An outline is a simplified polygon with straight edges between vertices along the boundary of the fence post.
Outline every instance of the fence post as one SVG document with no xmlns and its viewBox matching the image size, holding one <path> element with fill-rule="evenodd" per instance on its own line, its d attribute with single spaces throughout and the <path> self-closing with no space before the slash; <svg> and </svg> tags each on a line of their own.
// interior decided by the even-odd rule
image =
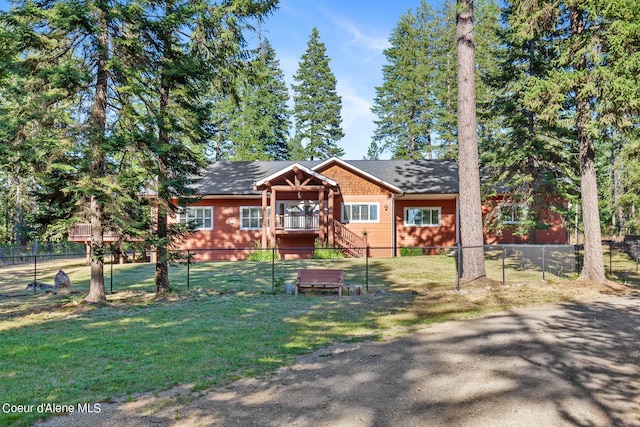
<svg viewBox="0 0 640 427">
<path fill-rule="evenodd" d="M 113 269 L 114 259 L 113 252 L 111 252 L 110 255 L 110 293 L 113 294 Z M 135 261 L 135 256 L 134 258 L 134 263 Z"/>
<path fill-rule="evenodd" d="M 37 292 L 36 293 L 37 284 L 36 286 L 37 276 L 37 254 L 34 254 L 34 265 L 33 280 L 33 284 L 34 296 Z"/>
<path fill-rule="evenodd" d="M 545 278 L 545 245 L 543 245 L 542 248 L 542 279 L 544 282 Z"/>
<path fill-rule="evenodd" d="M 504 286 L 506 285 L 505 272 L 505 264 L 506 252 L 506 248 L 503 247 L 502 254 L 502 285 Z"/>
<path fill-rule="evenodd" d="M 365 288 L 367 293 L 369 290 L 369 268 L 368 263 L 369 253 L 369 249 L 368 244 L 365 250 Z"/>
<path fill-rule="evenodd" d="M 275 294 L 275 250 L 276 250 L 275 246 L 271 248 L 272 268 L 272 294 Z"/>
<path fill-rule="evenodd" d="M 456 282 L 456 289 L 459 293 L 460 289 L 460 279 L 462 275 L 462 246 L 460 242 L 456 243 L 456 261 L 457 272 L 456 277 L 457 275 Z"/>
<path fill-rule="evenodd" d="M 609 245 L 610 249 L 609 258 L 609 274 L 612 275 L 612 258 L 613 246 L 613 242 L 610 242 Z"/>
<path fill-rule="evenodd" d="M 187 250 L 187 290 L 190 290 L 190 267 L 191 259 L 190 250 Z"/>
</svg>

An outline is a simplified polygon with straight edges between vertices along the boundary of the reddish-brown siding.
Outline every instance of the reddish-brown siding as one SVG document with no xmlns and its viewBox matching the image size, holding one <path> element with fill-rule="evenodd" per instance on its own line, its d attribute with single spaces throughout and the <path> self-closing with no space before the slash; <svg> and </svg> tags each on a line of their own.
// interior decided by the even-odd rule
<svg viewBox="0 0 640 427">
<path fill-rule="evenodd" d="M 374 182 L 364 177 L 347 170 L 339 165 L 334 165 L 321 171 L 323 175 L 335 181 L 339 184 L 341 192 L 344 194 L 353 195 L 391 195 L 390 191 L 380 186 L 380 184 Z"/>
<path fill-rule="evenodd" d="M 559 214 L 547 209 L 542 219 L 548 228 L 535 231 L 535 244 L 564 244 L 568 243 L 568 232 L 563 217 Z M 529 243 L 530 236 L 526 236 L 514 235 L 515 229 L 515 225 L 511 226 L 508 225 L 498 231 L 496 231 L 485 228 L 484 232 L 486 244 L 516 244 Z M 492 209 L 497 209 L 502 197 L 495 197 L 484 202 L 483 209 L 483 215 L 485 218 L 485 224 Z M 550 201 L 549 205 L 553 204 Z"/>
<path fill-rule="evenodd" d="M 200 261 L 215 259 L 225 259 L 229 260 L 246 259 L 248 251 L 242 250 L 238 251 L 233 249 L 253 247 L 260 240 L 261 230 L 240 230 L 240 206 L 260 206 L 260 199 L 203 199 L 189 206 L 213 206 L 213 230 L 199 230 L 187 236 L 179 246 L 184 249 L 193 249 L 197 251 L 196 259 Z M 214 252 L 208 249 L 216 249 Z"/>
<path fill-rule="evenodd" d="M 456 200 L 451 198 L 439 200 L 409 200 L 400 198 L 395 200 L 391 190 L 364 175 L 354 173 L 338 164 L 334 164 L 319 172 L 339 183 L 339 191 L 335 198 L 333 214 L 335 220 L 342 221 L 342 204 L 376 204 L 378 208 L 378 220 L 369 222 L 352 221 L 344 224 L 348 229 L 366 241 L 369 246 L 376 248 L 391 248 L 393 244 L 393 223 L 397 227 L 396 240 L 396 247 L 411 246 L 453 246 L 455 242 Z M 255 246 L 261 239 L 261 230 L 240 230 L 240 206 L 261 206 L 261 201 L 258 197 L 249 199 L 203 199 L 192 206 L 214 206 L 214 230 L 201 230 L 187 237 L 180 246 L 186 249 L 200 249 L 197 260 L 218 259 L 246 259 L 248 252 L 240 249 Z M 304 252 L 298 248 L 312 248 L 316 236 L 308 234 L 302 235 L 297 234 L 283 235 L 279 234 L 277 238 L 280 254 L 286 258 L 308 257 L 312 255 L 311 249 Z M 434 227 L 405 226 L 404 221 L 404 211 L 405 207 L 441 207 L 441 225 Z M 297 193 L 278 192 L 278 201 L 298 198 Z M 392 252 L 386 251 L 372 251 L 371 256 L 387 256 Z M 317 194 L 304 193 L 301 198 L 317 199 Z M 222 248 L 226 251 L 208 251 L 209 248 Z"/>
<path fill-rule="evenodd" d="M 364 238 L 365 234 L 368 245 L 375 247 L 390 247 L 392 243 L 392 193 L 378 184 L 364 177 L 353 173 L 338 165 L 333 165 L 320 173 L 339 183 L 340 193 L 334 206 L 334 218 L 342 222 L 342 208 L 344 203 L 353 204 L 365 203 L 378 205 L 378 221 L 372 222 L 353 222 L 345 223 L 346 227 L 360 237 Z"/>
<path fill-rule="evenodd" d="M 456 245 L 456 199 L 422 200 L 404 200 L 400 197 L 396 202 L 396 212 L 395 212 L 397 231 L 397 247 L 419 246 L 438 247 L 448 247 Z M 429 207 L 439 207 L 441 210 L 441 219 L 440 226 L 421 226 L 405 225 L 404 214 L 406 208 L 427 208 Z"/>
</svg>

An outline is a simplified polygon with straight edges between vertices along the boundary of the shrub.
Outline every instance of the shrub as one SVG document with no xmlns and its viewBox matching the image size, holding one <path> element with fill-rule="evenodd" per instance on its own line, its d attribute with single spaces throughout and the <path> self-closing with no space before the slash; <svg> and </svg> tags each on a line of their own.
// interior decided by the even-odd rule
<svg viewBox="0 0 640 427">
<path fill-rule="evenodd" d="M 275 250 L 270 248 L 266 249 L 262 249 L 260 242 L 255 242 L 254 247 L 248 255 L 247 260 L 252 261 L 271 261 L 279 259 L 279 253 L 276 246 Z"/>
<path fill-rule="evenodd" d="M 321 241 L 317 239 L 314 244 L 315 249 L 313 255 L 313 259 L 336 259 L 345 258 L 345 255 L 337 248 L 330 248 L 326 242 Z"/>
<path fill-rule="evenodd" d="M 401 257 L 408 256 L 419 256 L 423 254 L 421 248 L 409 247 L 405 247 L 400 249 L 400 253 Z"/>
</svg>

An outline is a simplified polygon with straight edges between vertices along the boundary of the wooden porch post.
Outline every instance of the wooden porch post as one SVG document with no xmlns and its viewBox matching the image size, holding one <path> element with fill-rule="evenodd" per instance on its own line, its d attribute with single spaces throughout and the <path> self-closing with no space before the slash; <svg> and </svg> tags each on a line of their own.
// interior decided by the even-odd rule
<svg viewBox="0 0 640 427">
<path fill-rule="evenodd" d="M 270 206 L 271 204 L 270 221 L 270 232 L 269 247 L 275 247 L 276 243 L 276 190 L 272 188 L 271 193 L 271 201 Z"/>
<path fill-rule="evenodd" d="M 91 247 L 90 242 L 84 242 L 85 246 L 86 260 L 86 265 L 91 265 Z"/>
<path fill-rule="evenodd" d="M 268 221 L 267 214 L 267 191 L 265 188 L 262 192 L 262 221 L 261 228 L 262 226 L 261 243 L 261 248 L 267 248 L 268 240 L 267 229 L 268 231 L 267 222 Z M 272 211 L 274 209 L 272 206 Z"/>
<path fill-rule="evenodd" d="M 333 188 L 329 188 L 328 209 L 328 243 L 329 247 L 333 247 L 335 243 L 334 240 L 334 232 L 335 234 L 334 225 L 334 192 Z"/>
<path fill-rule="evenodd" d="M 326 224 L 326 217 L 324 211 L 325 202 L 325 198 L 324 189 L 320 190 L 318 194 L 319 202 L 319 239 L 323 242 L 325 242 Z"/>
</svg>

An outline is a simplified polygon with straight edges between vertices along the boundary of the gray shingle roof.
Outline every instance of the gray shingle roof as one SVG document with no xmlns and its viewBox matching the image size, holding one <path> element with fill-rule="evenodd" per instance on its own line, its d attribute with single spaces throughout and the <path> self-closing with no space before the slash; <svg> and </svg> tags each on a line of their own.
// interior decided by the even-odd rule
<svg viewBox="0 0 640 427">
<path fill-rule="evenodd" d="M 347 164 L 396 187 L 408 194 L 457 194 L 459 190 L 458 167 L 455 161 L 447 160 L 346 160 Z M 320 161 L 264 161 L 236 162 L 227 161 L 213 163 L 203 173 L 198 183 L 194 186 L 198 195 L 254 195 L 260 193 L 253 191 L 254 183 L 291 165 L 296 163 L 312 169 L 324 162 Z"/>
</svg>

